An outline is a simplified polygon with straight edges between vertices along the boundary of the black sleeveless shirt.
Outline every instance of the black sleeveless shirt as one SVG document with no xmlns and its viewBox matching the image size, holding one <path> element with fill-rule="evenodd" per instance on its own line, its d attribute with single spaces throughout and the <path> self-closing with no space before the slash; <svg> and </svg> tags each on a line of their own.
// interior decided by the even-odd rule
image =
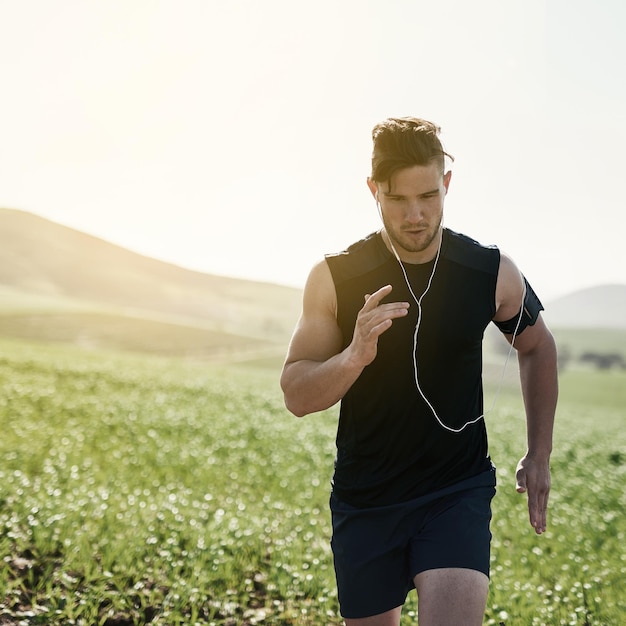
<svg viewBox="0 0 626 626">
<path fill-rule="evenodd" d="M 332 491 L 340 500 L 357 507 L 382 506 L 413 499 L 491 469 L 485 425 L 482 419 L 454 434 L 440 425 L 416 387 L 414 361 L 414 337 L 418 308 L 407 286 L 398 261 L 385 245 L 379 232 L 373 233 L 341 253 L 326 256 L 337 292 L 337 322 L 343 334 L 343 349 L 351 342 L 357 314 L 364 304 L 364 296 L 390 283 L 394 289 L 385 301 L 406 301 L 410 303 L 409 314 L 397 320 L 379 337 L 377 357 L 364 370 L 342 399 L 337 436 L 337 453 Z M 495 314 L 495 292 L 500 256 L 498 248 L 483 246 L 465 236 L 444 228 L 440 255 L 430 289 L 422 301 L 422 317 L 418 334 L 417 377 L 422 391 L 442 422 L 456 430 L 483 413 L 482 366 L 482 343 L 484 331 Z M 424 264 L 403 264 L 413 291 L 418 299 L 426 288 L 434 265 L 434 261 Z"/>
</svg>

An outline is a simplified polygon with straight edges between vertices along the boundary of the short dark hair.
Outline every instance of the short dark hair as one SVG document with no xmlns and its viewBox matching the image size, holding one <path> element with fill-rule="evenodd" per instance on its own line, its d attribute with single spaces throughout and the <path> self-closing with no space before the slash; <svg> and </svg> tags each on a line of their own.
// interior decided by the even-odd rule
<svg viewBox="0 0 626 626">
<path fill-rule="evenodd" d="M 443 174 L 445 167 L 445 157 L 455 160 L 444 150 L 438 136 L 441 129 L 433 123 L 426 120 L 414 117 L 405 117 L 401 118 L 389 118 L 377 124 L 372 131 L 373 146 L 371 179 L 376 182 L 388 182 L 397 171 L 417 165 L 427 165 L 435 159 L 440 165 Z"/>
</svg>

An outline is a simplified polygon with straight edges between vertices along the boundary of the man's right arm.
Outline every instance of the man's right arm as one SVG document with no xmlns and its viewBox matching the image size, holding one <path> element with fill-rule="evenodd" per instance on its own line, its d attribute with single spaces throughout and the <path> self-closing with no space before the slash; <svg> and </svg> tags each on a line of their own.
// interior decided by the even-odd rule
<svg viewBox="0 0 626 626">
<path fill-rule="evenodd" d="M 364 293 L 364 305 L 357 317 L 352 342 L 342 351 L 342 336 L 336 317 L 337 304 L 334 283 L 326 261 L 322 261 L 311 270 L 304 292 L 302 313 L 291 340 L 280 380 L 287 408 L 295 415 L 299 417 L 331 407 L 342 398 L 364 369 L 376 357 L 378 337 L 391 326 L 393 319 L 407 315 L 408 303 L 387 303 L 381 306 L 380 301 L 391 292 L 391 286 L 383 287 L 371 295 Z"/>
</svg>

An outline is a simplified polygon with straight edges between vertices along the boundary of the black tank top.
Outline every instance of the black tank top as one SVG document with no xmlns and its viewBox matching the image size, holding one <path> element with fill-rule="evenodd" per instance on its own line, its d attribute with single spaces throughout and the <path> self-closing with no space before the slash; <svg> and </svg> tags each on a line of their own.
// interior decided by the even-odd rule
<svg viewBox="0 0 626 626">
<path fill-rule="evenodd" d="M 337 291 L 337 320 L 343 335 L 343 348 L 351 342 L 357 314 L 364 304 L 364 296 L 389 283 L 394 289 L 385 301 L 407 301 L 411 304 L 408 316 L 396 320 L 379 339 L 377 357 L 363 371 L 341 401 L 333 491 L 340 500 L 357 507 L 380 506 L 405 501 L 445 487 L 490 469 L 486 429 L 482 419 L 456 434 L 444 429 L 438 423 L 416 388 L 413 351 L 418 308 L 407 286 L 398 262 L 385 246 L 380 233 L 373 233 L 341 253 L 326 256 Z M 482 343 L 484 331 L 495 314 L 495 290 L 500 258 L 498 248 L 483 246 L 466 236 L 444 229 L 440 255 L 430 289 L 423 300 L 417 357 L 419 383 L 423 392 L 443 423 L 455 429 L 483 414 L 482 365 Z M 404 264 L 413 291 L 418 299 L 425 289 L 433 268 L 434 261 L 424 264 Z"/>
</svg>

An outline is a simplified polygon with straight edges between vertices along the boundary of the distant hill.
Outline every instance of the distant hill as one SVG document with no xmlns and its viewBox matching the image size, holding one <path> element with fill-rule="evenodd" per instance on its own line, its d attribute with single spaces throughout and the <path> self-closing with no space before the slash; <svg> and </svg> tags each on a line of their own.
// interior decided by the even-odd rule
<svg viewBox="0 0 626 626">
<path fill-rule="evenodd" d="M 546 309 L 544 316 L 551 326 L 558 328 L 579 328 L 584 329 L 593 328 L 616 329 L 626 329 L 626 285 L 616 285 L 602 285 L 580 290 L 546 303 Z"/>
<path fill-rule="evenodd" d="M 190 270 L 141 255 L 98 238 L 23 211 L 0 209 L 0 336 L 36 340 L 69 342 L 86 347 L 99 347 L 166 354 L 235 359 L 265 358 L 276 362 L 284 357 L 286 346 L 300 311 L 301 290 L 273 284 L 212 275 Z"/>
<path fill-rule="evenodd" d="M 66 308 L 91 306 L 112 308 L 132 315 L 154 316 L 174 321 L 265 340 L 282 341 L 288 338 L 297 318 L 301 300 L 300 290 L 283 286 L 211 275 L 186 269 L 141 255 L 95 237 L 50 221 L 27 212 L 0 208 L 0 296 L 4 294 L 5 306 L 18 307 L 21 301 L 42 308 Z"/>
</svg>

